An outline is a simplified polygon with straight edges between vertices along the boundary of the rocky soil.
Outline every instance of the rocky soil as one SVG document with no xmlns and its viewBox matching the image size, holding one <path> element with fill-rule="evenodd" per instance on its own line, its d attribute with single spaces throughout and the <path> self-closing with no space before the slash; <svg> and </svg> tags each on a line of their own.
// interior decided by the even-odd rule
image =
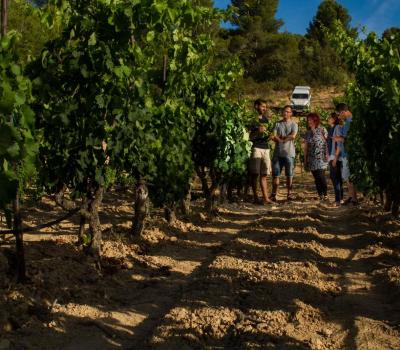
<svg viewBox="0 0 400 350">
<path fill-rule="evenodd" d="M 30 281 L 24 285 L 16 285 L 8 272 L 10 265 L 9 241 L 0 242 L 0 349 L 158 349 L 162 350 L 225 349 L 400 349 L 400 222 L 390 218 L 365 201 L 362 206 L 335 208 L 328 202 L 315 202 L 311 179 L 305 176 L 301 182 L 298 177 L 295 201 L 287 202 L 282 199 L 274 206 L 264 207 L 246 203 L 224 204 L 216 218 L 210 219 L 201 212 L 202 200 L 194 202 L 194 214 L 189 218 L 183 218 L 169 226 L 155 212 L 143 238 L 128 239 L 131 216 L 130 193 L 107 193 L 101 219 L 105 233 L 104 256 L 101 266 L 89 258 L 75 245 L 76 217 L 40 234 L 26 235 L 26 251 Z M 46 200 L 26 212 L 29 225 L 46 221 L 60 214 Z"/>
</svg>

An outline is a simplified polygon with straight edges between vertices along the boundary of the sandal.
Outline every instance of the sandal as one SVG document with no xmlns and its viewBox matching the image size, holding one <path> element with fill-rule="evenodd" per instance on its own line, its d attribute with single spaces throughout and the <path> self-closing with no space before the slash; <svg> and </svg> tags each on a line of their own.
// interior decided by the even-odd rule
<svg viewBox="0 0 400 350">
<path fill-rule="evenodd" d="M 276 194 L 271 194 L 269 198 L 272 202 L 276 202 L 277 201 L 276 196 Z"/>
</svg>

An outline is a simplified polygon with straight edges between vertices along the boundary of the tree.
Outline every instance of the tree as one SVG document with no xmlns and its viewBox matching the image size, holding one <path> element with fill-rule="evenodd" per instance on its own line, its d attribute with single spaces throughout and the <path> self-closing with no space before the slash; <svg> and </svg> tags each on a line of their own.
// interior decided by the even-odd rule
<svg viewBox="0 0 400 350">
<path fill-rule="evenodd" d="M 4 211 L 6 216 L 8 225 L 13 228 L 16 240 L 17 274 L 18 281 L 25 280 L 25 268 L 22 229 L 22 220 L 20 208 L 20 196 L 31 178 L 34 177 L 35 171 L 37 147 L 34 133 L 35 115 L 30 106 L 33 100 L 31 92 L 31 81 L 24 76 L 15 49 L 18 36 L 13 30 L 0 39 L 0 167 L 0 210 Z"/>
<path fill-rule="evenodd" d="M 316 83 L 324 85 L 332 85 L 343 84 L 347 79 L 347 69 L 343 61 L 332 47 L 328 39 L 327 34 L 335 30 L 335 24 L 338 20 L 346 32 L 349 36 L 354 38 L 358 35 L 356 29 L 350 27 L 351 18 L 347 9 L 335 0 L 323 0 L 319 6 L 317 12 L 309 26 L 304 39 L 300 42 L 299 47 L 301 55 L 300 55 L 303 67 L 303 74 Z"/>
<path fill-rule="evenodd" d="M 323 0 L 319 6 L 316 14 L 313 19 L 310 23 L 306 34 L 306 38 L 315 40 L 319 42 L 321 46 L 329 45 L 326 35 L 326 30 L 329 32 L 333 30 L 335 25 L 335 21 L 339 21 L 348 34 L 355 37 L 356 35 L 356 30 L 350 27 L 351 17 L 349 14 L 347 9 L 335 0 Z"/>
<path fill-rule="evenodd" d="M 334 46 L 346 61 L 350 70 L 354 75 L 354 81 L 348 88 L 346 93 L 347 101 L 353 113 L 353 121 L 346 144 L 349 154 L 349 160 L 352 177 L 357 186 L 366 193 L 385 193 L 387 201 L 386 210 L 392 210 L 393 214 L 398 215 L 400 203 L 400 120 L 399 116 L 400 104 L 400 35 L 395 36 L 393 40 L 379 39 L 375 33 L 371 32 L 365 40 L 355 40 L 348 35 L 344 29 L 338 26 L 337 30 L 330 38 Z"/>
<path fill-rule="evenodd" d="M 48 0 L 32 0 L 31 3 L 39 7 L 46 5 L 48 2 Z"/>
<path fill-rule="evenodd" d="M 208 7 L 210 8 L 213 7 L 213 0 L 194 0 L 194 4 L 196 5 Z"/>
<path fill-rule="evenodd" d="M 195 88 L 196 100 L 196 109 L 200 112 L 196 122 L 196 131 L 194 136 L 192 149 L 193 159 L 197 174 L 201 180 L 203 192 L 206 198 L 206 208 L 208 212 L 213 213 L 215 209 L 216 190 L 221 183 L 236 176 L 241 175 L 246 171 L 246 166 L 251 147 L 245 136 L 245 125 L 244 108 L 239 104 L 232 104 L 227 100 L 226 95 L 236 80 L 242 73 L 238 62 L 227 62 L 212 73 L 199 74 L 197 88 Z"/>
<path fill-rule="evenodd" d="M 399 35 L 400 35 L 400 28 L 398 27 L 390 27 L 385 30 L 382 35 L 382 38 L 386 38 L 384 39 L 390 40 L 392 36 L 395 37 Z"/>
<path fill-rule="evenodd" d="M 89 235 L 80 237 L 82 241 L 89 242 L 87 251 L 98 257 L 101 251 L 101 229 L 98 211 L 101 205 L 103 192 L 107 186 L 108 178 L 107 151 L 104 142 L 108 140 L 108 134 L 110 126 L 118 115 L 125 112 L 126 105 L 132 101 L 127 97 L 131 95 L 134 84 L 132 70 L 136 61 L 135 53 L 132 47 L 132 36 L 129 28 L 132 14 L 118 2 L 89 0 L 84 2 L 70 0 L 65 10 L 65 27 L 61 36 L 47 43 L 41 57 L 32 62 L 28 70 L 34 81 L 38 115 L 38 125 L 41 129 L 42 139 L 40 143 L 41 178 L 49 193 L 56 193 L 57 203 L 67 210 L 79 207 L 83 224 L 89 221 Z M 63 194 L 70 188 L 70 202 Z"/>
<path fill-rule="evenodd" d="M 1 28 L 0 33 L 1 37 L 3 37 L 6 35 L 7 29 L 8 11 L 8 0 L 1 0 L 1 16 L 0 20 L 1 24 Z"/>
<path fill-rule="evenodd" d="M 275 18 L 278 6 L 278 0 L 232 0 L 232 5 L 237 8 L 237 12 L 234 16 L 234 24 L 236 24 L 241 32 L 261 32 L 276 33 L 283 24 L 283 21 Z"/>
<path fill-rule="evenodd" d="M 228 46 L 229 51 L 239 56 L 245 68 L 245 76 L 250 76 L 259 81 L 254 76 L 258 70 L 255 66 L 265 66 L 266 64 L 262 63 L 266 57 L 265 50 L 270 40 L 271 35 L 275 35 L 283 23 L 282 21 L 275 18 L 278 5 L 278 0 L 233 0 L 232 4 L 235 10 L 232 21 L 238 27 L 222 35 L 226 37 L 225 42 Z M 270 55 L 271 51 L 266 54 Z"/>
<path fill-rule="evenodd" d="M 16 44 L 16 48 L 19 58 L 23 62 L 27 62 L 30 58 L 34 58 L 38 56 L 43 48 L 45 43 L 50 40 L 57 37 L 61 31 L 61 23 L 59 23 L 53 13 L 53 24 L 50 29 L 49 26 L 43 25 L 43 23 L 40 11 L 31 4 L 25 0 L 9 0 L 9 12 L 8 25 L 9 29 L 17 31 L 20 35 L 20 39 Z M 51 9 L 46 9 L 50 12 Z"/>
</svg>

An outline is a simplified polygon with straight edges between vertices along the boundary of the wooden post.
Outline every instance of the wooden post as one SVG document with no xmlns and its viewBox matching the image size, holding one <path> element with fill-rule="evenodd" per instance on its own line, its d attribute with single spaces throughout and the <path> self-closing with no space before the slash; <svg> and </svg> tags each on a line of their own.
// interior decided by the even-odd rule
<svg viewBox="0 0 400 350">
<path fill-rule="evenodd" d="M 137 182 L 135 194 L 134 211 L 134 216 L 132 228 L 132 235 L 140 237 L 144 229 L 145 220 L 149 213 L 149 197 L 148 190 L 145 180 L 141 179 Z"/>
<path fill-rule="evenodd" d="M 18 188 L 15 199 L 13 202 L 13 210 L 14 214 L 13 223 L 13 228 L 15 232 L 16 248 L 16 257 L 17 263 L 16 270 L 17 278 L 18 282 L 24 282 L 26 279 L 26 271 L 25 258 L 23 238 L 22 225 L 21 211 L 20 204 L 20 196 Z M 2 38 L 6 35 L 7 31 L 8 7 L 8 0 L 1 0 L 1 28 L 0 33 Z M 13 123 L 13 119 L 10 115 L 10 122 Z"/>
<path fill-rule="evenodd" d="M 8 0 L 1 0 L 1 37 L 3 37 L 6 35 L 7 31 L 7 17 L 8 19 L 7 8 Z"/>
<path fill-rule="evenodd" d="M 17 191 L 16 197 L 13 203 L 14 218 L 13 229 L 15 230 L 16 250 L 16 258 L 17 264 L 16 263 L 17 282 L 24 282 L 26 279 L 26 271 L 25 258 L 23 238 L 22 227 L 22 222 L 20 204 L 20 198 L 18 190 Z"/>
<path fill-rule="evenodd" d="M 163 85 L 165 85 L 167 80 L 167 69 L 168 59 L 167 54 L 164 54 L 163 59 Z"/>
</svg>

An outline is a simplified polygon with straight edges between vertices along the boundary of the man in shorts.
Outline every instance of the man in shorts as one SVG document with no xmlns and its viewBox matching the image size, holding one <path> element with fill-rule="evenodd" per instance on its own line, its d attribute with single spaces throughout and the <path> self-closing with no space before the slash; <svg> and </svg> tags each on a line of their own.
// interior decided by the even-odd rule
<svg viewBox="0 0 400 350">
<path fill-rule="evenodd" d="M 298 132 L 298 125 L 292 119 L 293 112 L 290 105 L 286 105 L 282 111 L 282 120 L 276 123 L 273 133 L 272 141 L 275 141 L 275 149 L 272 164 L 273 188 L 271 196 L 271 201 L 276 201 L 276 198 L 279 185 L 279 177 L 284 167 L 285 169 L 286 182 L 287 192 L 287 198 L 288 200 L 292 199 L 291 193 L 293 180 L 295 159 L 295 148 L 294 141 Z"/>
<path fill-rule="evenodd" d="M 267 102 L 261 99 L 257 99 L 254 104 L 254 107 L 258 113 L 257 122 L 251 126 L 250 135 L 250 139 L 252 143 L 252 150 L 249 165 L 249 170 L 254 199 L 254 203 L 259 204 L 267 204 L 271 202 L 268 196 L 268 192 L 267 175 L 269 175 L 271 171 L 271 167 L 269 143 L 270 137 L 267 132 L 267 125 L 269 122 L 268 115 L 269 111 Z M 262 202 L 258 200 L 257 187 L 258 177 L 262 193 Z"/>
<path fill-rule="evenodd" d="M 344 103 L 339 103 L 336 107 L 336 111 L 339 117 L 343 123 L 343 125 L 340 129 L 341 133 L 339 135 L 335 135 L 335 141 L 342 145 L 341 149 L 342 155 L 342 177 L 343 181 L 347 182 L 349 197 L 344 203 L 345 204 L 351 203 L 355 205 L 359 204 L 358 203 L 356 189 L 354 185 L 350 180 L 350 175 L 351 177 L 349 166 L 346 149 L 346 141 L 352 120 L 352 114 L 349 110 L 348 106 Z"/>
</svg>

